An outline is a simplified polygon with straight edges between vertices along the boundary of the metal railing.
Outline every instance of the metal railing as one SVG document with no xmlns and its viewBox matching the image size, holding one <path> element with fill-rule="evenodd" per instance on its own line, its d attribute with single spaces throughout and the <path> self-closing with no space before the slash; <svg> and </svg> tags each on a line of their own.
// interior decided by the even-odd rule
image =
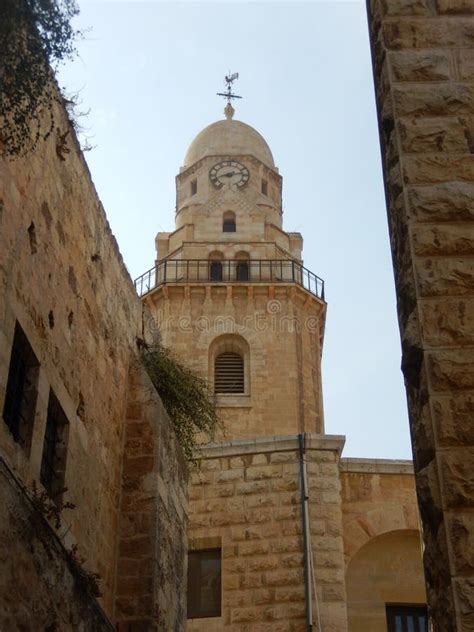
<svg viewBox="0 0 474 632">
<path fill-rule="evenodd" d="M 276 260 L 218 260 L 196 259 L 185 260 L 173 259 L 165 259 L 136 279 L 134 283 L 137 294 L 141 297 L 162 284 L 191 283 L 221 284 L 238 283 L 242 284 L 275 283 L 296 283 L 315 296 L 324 300 L 324 281 L 295 260 L 286 259 Z"/>
</svg>

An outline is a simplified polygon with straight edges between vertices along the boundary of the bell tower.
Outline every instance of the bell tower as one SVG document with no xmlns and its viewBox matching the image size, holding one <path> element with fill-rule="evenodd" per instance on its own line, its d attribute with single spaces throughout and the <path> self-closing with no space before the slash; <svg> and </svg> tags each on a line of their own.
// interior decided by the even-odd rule
<svg viewBox="0 0 474 632">
<path fill-rule="evenodd" d="M 253 127 L 234 119 L 234 109 L 229 102 L 224 111 L 225 117 L 202 130 L 191 143 L 176 179 L 176 229 L 170 233 L 158 233 L 156 240 L 157 257 L 155 267 L 137 280 L 137 289 L 149 305 L 159 325 L 164 344 L 172 349 L 196 372 L 209 380 L 215 392 L 228 439 L 324 431 L 321 390 L 320 364 L 325 314 L 323 281 L 304 267 L 301 256 L 302 238 L 299 233 L 284 231 L 282 224 L 282 180 L 267 142 Z"/>
</svg>

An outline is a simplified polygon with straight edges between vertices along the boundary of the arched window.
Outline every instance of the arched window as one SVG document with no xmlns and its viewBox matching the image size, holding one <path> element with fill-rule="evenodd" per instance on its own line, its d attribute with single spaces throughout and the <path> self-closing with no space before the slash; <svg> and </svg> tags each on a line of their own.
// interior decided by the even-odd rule
<svg viewBox="0 0 474 632">
<path fill-rule="evenodd" d="M 224 213 L 223 220 L 223 232 L 236 232 L 236 222 L 235 215 L 232 211 L 228 211 Z"/>
<path fill-rule="evenodd" d="M 249 273 L 249 256 L 247 252 L 242 251 L 242 252 L 237 253 L 236 257 L 237 261 L 236 270 L 236 281 L 249 281 L 250 276 Z"/>
<path fill-rule="evenodd" d="M 215 393 L 242 394 L 245 392 L 244 368 L 244 359 L 238 352 L 232 351 L 226 351 L 216 356 L 215 360 L 214 389 Z"/>
<path fill-rule="evenodd" d="M 221 282 L 223 277 L 222 270 L 222 262 L 223 256 L 221 252 L 215 251 L 209 255 L 209 280 L 216 282 Z"/>
<path fill-rule="evenodd" d="M 236 334 L 222 334 L 213 340 L 209 349 L 209 380 L 213 384 L 214 392 L 218 395 L 249 395 L 250 387 L 250 352 L 248 343 L 243 337 Z"/>
</svg>

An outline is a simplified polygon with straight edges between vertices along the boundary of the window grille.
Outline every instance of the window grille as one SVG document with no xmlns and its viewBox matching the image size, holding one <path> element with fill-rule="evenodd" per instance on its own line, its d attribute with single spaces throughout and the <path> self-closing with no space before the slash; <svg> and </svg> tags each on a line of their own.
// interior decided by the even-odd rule
<svg viewBox="0 0 474 632">
<path fill-rule="evenodd" d="M 217 617 L 221 616 L 221 549 L 194 550 L 188 553 L 188 583 L 187 606 L 187 615 L 188 619 L 207 617 Z"/>
<path fill-rule="evenodd" d="M 3 415 L 4 420 L 12 435 L 14 440 L 29 451 L 33 429 L 37 395 L 37 388 L 40 365 L 20 325 L 16 323 L 8 376 Z"/>
<path fill-rule="evenodd" d="M 428 632 L 428 619 L 426 606 L 418 605 L 386 605 L 386 612 L 388 632 Z"/>
<path fill-rule="evenodd" d="M 215 393 L 225 393 L 229 394 L 236 393 L 244 393 L 244 362 L 243 358 L 240 354 L 233 352 L 224 352 L 216 357 L 215 362 L 215 372 L 214 387 Z"/>
<path fill-rule="evenodd" d="M 40 480 L 53 499 L 59 500 L 64 489 L 64 485 L 67 450 L 68 428 L 68 421 L 54 393 L 51 390 L 48 405 L 47 419 L 44 439 L 41 466 Z"/>
</svg>

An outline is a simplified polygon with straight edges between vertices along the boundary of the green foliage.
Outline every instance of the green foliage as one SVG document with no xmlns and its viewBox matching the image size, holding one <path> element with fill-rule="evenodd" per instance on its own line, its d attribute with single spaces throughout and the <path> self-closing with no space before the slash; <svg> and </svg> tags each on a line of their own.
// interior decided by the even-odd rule
<svg viewBox="0 0 474 632">
<path fill-rule="evenodd" d="M 75 504 L 68 502 L 59 504 L 44 490 L 39 490 L 36 484 L 36 481 L 33 481 L 32 487 L 29 491 L 29 496 L 35 509 L 50 522 L 53 522 L 55 529 L 59 530 L 61 526 L 62 511 L 66 509 L 75 509 Z M 59 493 L 61 494 L 68 490 L 65 488 Z"/>
<path fill-rule="evenodd" d="M 75 50 L 75 42 L 79 33 L 72 28 L 71 20 L 79 11 L 75 0 L 0 0 L 0 139 L 5 154 L 11 156 L 24 154 L 28 151 L 34 149 L 40 139 L 45 139 L 53 132 L 55 125 L 53 108 L 58 92 L 54 84 L 54 71 L 60 63 L 73 57 Z"/>
<path fill-rule="evenodd" d="M 190 461 L 194 460 L 193 453 L 199 434 L 203 433 L 209 441 L 214 438 L 215 432 L 220 423 L 213 396 L 206 381 L 196 375 L 187 367 L 175 358 L 163 345 L 158 344 L 143 350 L 143 362 L 170 418 L 174 426 L 178 441 L 182 447 L 186 457 Z"/>
</svg>

